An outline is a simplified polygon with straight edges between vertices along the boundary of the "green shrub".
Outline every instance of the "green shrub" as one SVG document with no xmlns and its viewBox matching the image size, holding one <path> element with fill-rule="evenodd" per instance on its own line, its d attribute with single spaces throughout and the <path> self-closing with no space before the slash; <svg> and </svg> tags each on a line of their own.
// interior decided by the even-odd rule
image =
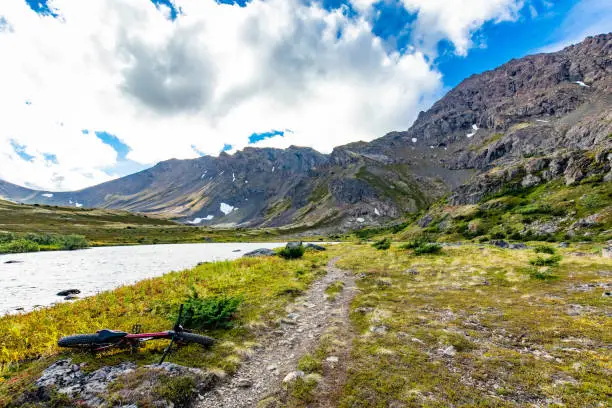
<svg viewBox="0 0 612 408">
<path fill-rule="evenodd" d="M 552 255 L 552 256 L 545 258 L 546 257 L 537 256 L 536 258 L 532 259 L 529 261 L 532 265 L 537 266 L 558 266 L 562 258 L 560 255 Z"/>
<path fill-rule="evenodd" d="M 553 255 L 556 253 L 555 249 L 552 247 L 547 246 L 543 245 L 539 245 L 535 247 L 534 250 L 537 253 L 543 253 Z"/>
<path fill-rule="evenodd" d="M 391 240 L 389 238 L 385 238 L 375 242 L 372 246 L 377 249 L 380 250 L 386 250 L 390 248 L 391 244 Z"/>
<path fill-rule="evenodd" d="M 399 247 L 402 249 L 414 249 L 422 245 L 427 243 L 427 242 L 424 238 L 420 237 L 413 240 L 409 241 Z"/>
<path fill-rule="evenodd" d="M 14 233 L 10 232 L 1 232 L 0 235 L 0 244 L 2 244 L 10 242 L 16 239 L 16 237 Z"/>
<path fill-rule="evenodd" d="M 441 245 L 434 243 L 425 243 L 421 245 L 414 248 L 414 255 L 431 254 L 435 254 L 440 252 L 442 248 Z"/>
<path fill-rule="evenodd" d="M 543 280 L 555 280 L 559 278 L 559 276 L 554 274 L 550 268 L 548 268 L 544 270 L 540 270 L 536 268 L 531 268 L 528 272 L 529 274 L 532 279 Z"/>
<path fill-rule="evenodd" d="M 231 320 L 233 315 L 243 301 L 243 297 L 236 297 L 220 296 L 204 298 L 200 298 L 196 290 L 192 288 L 192 293 L 184 303 L 183 323 L 184 327 L 192 329 L 211 329 L 231 327 Z"/>
<path fill-rule="evenodd" d="M 56 245 L 60 243 L 61 239 L 57 235 L 45 234 L 27 233 L 24 237 L 25 239 L 36 243 L 40 245 Z"/>
<path fill-rule="evenodd" d="M 320 360 L 315 359 L 314 357 L 309 354 L 307 354 L 300 359 L 297 366 L 298 370 L 300 370 L 306 373 L 321 372 L 322 368 L 322 364 Z"/>
<path fill-rule="evenodd" d="M 18 240 L 11 241 L 5 244 L 0 245 L 0 253 L 15 253 L 34 252 L 38 252 L 40 249 L 39 245 L 34 242 L 29 241 L 24 239 L 16 239 Z"/>
<path fill-rule="evenodd" d="M 89 245 L 89 243 L 84 236 L 78 235 L 74 235 L 61 236 L 61 249 L 68 250 L 73 250 L 87 248 Z"/>
<path fill-rule="evenodd" d="M 297 259 L 301 258 L 304 254 L 305 253 L 305 249 L 301 243 L 299 246 L 287 247 L 285 247 L 278 251 L 278 255 L 284 258 L 285 259 Z"/>
</svg>

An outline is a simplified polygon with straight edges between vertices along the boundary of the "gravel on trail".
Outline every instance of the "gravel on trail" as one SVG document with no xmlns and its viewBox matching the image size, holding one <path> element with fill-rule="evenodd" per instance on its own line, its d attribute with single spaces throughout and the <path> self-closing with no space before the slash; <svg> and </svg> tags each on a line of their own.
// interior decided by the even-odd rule
<svg viewBox="0 0 612 408">
<path fill-rule="evenodd" d="M 258 401 L 279 390 L 284 378 L 295 371 L 300 357 L 316 348 L 321 335 L 326 329 L 340 320 L 348 325 L 350 303 L 356 291 L 355 279 L 352 274 L 336 268 L 335 264 L 338 258 L 334 258 L 328 263 L 326 275 L 311 285 L 307 292 L 287 307 L 287 316 L 281 320 L 280 327 L 270 331 L 250 358 L 242 363 L 237 372 L 209 392 L 201 396 L 195 405 L 200 408 L 227 407 L 237 408 L 257 406 Z M 325 289 L 334 281 L 343 281 L 345 286 L 334 301 L 327 300 Z"/>
</svg>

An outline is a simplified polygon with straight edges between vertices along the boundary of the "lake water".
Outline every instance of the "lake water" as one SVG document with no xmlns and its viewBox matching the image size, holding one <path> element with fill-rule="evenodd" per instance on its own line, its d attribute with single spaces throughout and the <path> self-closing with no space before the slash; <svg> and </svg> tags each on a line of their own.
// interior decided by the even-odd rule
<svg viewBox="0 0 612 408">
<path fill-rule="evenodd" d="M 145 279 L 196 266 L 199 262 L 237 259 L 245 253 L 258 248 L 275 248 L 285 245 L 281 243 L 206 243 L 204 244 L 179 244 L 132 246 L 104 247 L 73 251 L 61 251 L 0 255 L 0 315 L 17 312 L 20 308 L 27 311 L 40 306 L 48 306 L 58 302 L 63 302 L 63 298 L 56 295 L 59 291 L 73 288 L 81 290 L 80 297 L 88 296 Z M 6 265 L 7 261 L 20 261 Z"/>
</svg>

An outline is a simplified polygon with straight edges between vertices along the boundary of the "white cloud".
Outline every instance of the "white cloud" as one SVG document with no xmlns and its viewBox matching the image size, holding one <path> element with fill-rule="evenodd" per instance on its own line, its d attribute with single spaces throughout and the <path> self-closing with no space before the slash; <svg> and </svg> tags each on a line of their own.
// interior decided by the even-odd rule
<svg viewBox="0 0 612 408">
<path fill-rule="evenodd" d="M 58 18 L 35 14 L 23 0 L 0 0 L 0 53 L 3 57 L 0 80 L 0 179 L 48 190 L 73 190 L 113 178 L 103 170 L 117 167 L 117 153 L 95 136 L 94 131 L 108 131 L 131 148 L 127 158 L 143 165 L 171 158 L 193 158 L 198 151 L 216 155 L 227 143 L 238 149 L 246 146 L 250 133 L 291 128 L 291 133 L 259 142 L 257 146 L 307 145 L 327 153 L 333 146 L 357 140 L 370 140 L 389 131 L 408 128 L 419 111 L 429 106 L 442 90 L 441 76 L 425 57 L 431 45 L 444 38 L 451 40 L 461 55 L 468 50 L 472 33 L 486 20 L 511 20 L 520 4 L 515 0 L 470 0 L 462 3 L 437 0 L 403 0 L 407 8 L 420 13 L 414 30 L 425 51 L 415 48 L 405 55 L 389 52 L 375 35 L 366 16 L 373 1 L 354 0 L 363 16 L 347 17 L 342 10 L 328 11 L 315 4 L 307 5 L 298 0 L 253 0 L 244 7 L 220 4 L 213 0 L 174 0 L 183 13 L 174 21 L 168 20 L 169 10 L 164 7 L 157 8 L 148 0 L 49 0 Z M 14 151 L 11 142 L 24 146 L 32 161 L 24 161 Z M 44 154 L 55 154 L 57 163 Z"/>
<path fill-rule="evenodd" d="M 487 21 L 501 22 L 506 21 L 515 21 L 524 4 L 524 0 L 401 0 L 407 10 L 413 13 L 418 13 L 418 17 L 415 22 L 413 35 L 416 41 L 427 51 L 434 54 L 436 46 L 440 40 L 448 40 L 454 45 L 456 54 L 466 55 L 468 50 L 472 45 L 472 35 Z"/>
</svg>

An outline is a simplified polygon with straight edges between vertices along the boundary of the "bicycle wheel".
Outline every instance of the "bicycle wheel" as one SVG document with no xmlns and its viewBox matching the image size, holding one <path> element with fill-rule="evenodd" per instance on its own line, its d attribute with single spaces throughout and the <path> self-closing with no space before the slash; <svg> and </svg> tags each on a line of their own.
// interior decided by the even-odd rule
<svg viewBox="0 0 612 408">
<path fill-rule="evenodd" d="M 98 334 L 83 334 L 81 335 L 77 335 L 69 336 L 61 338 L 58 342 L 58 347 L 75 348 L 83 348 L 104 347 L 113 343 L 100 343 Z"/>
<path fill-rule="evenodd" d="M 215 341 L 213 338 L 196 334 L 185 332 L 176 333 L 176 340 L 181 342 L 190 343 L 197 343 L 207 347 L 213 345 Z"/>
</svg>

